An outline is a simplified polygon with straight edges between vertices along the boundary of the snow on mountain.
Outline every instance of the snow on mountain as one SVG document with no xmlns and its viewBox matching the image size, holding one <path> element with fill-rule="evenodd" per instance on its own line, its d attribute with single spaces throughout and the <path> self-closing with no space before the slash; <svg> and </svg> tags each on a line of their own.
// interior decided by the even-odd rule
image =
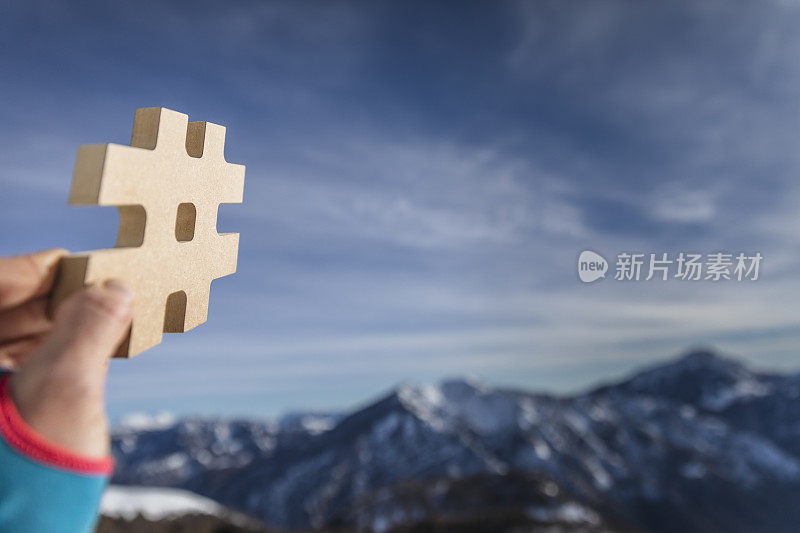
<svg viewBox="0 0 800 533">
<path fill-rule="evenodd" d="M 114 454 L 119 458 L 116 483 L 185 487 L 282 528 L 335 527 L 338 524 L 358 525 L 362 530 L 383 530 L 436 517 L 436 520 L 458 519 L 469 509 L 486 517 L 502 507 L 506 515 L 568 524 L 570 517 L 582 517 L 581 527 L 605 528 L 609 522 L 624 528 L 669 531 L 790 531 L 800 515 L 793 503 L 800 497 L 800 378 L 755 373 L 734 361 L 704 351 L 644 371 L 623 382 L 565 398 L 494 388 L 461 379 L 431 385 L 404 384 L 366 408 L 344 416 L 312 413 L 291 415 L 276 423 L 190 419 L 162 427 L 128 425 L 114 433 Z M 505 512 L 513 500 L 517 514 Z"/>
<path fill-rule="evenodd" d="M 338 413 L 308 412 L 294 412 L 283 415 L 278 422 L 278 426 L 281 431 L 306 433 L 316 435 L 327 431 L 335 426 L 345 415 Z"/>
<path fill-rule="evenodd" d="M 462 380 L 450 380 L 437 385 L 401 385 L 395 392 L 396 396 L 405 407 L 433 427 L 442 430 L 451 430 L 459 426 L 465 427 L 477 433 L 486 435 L 511 430 L 517 422 L 519 406 L 515 395 L 501 394 L 477 382 Z"/>
<path fill-rule="evenodd" d="M 698 351 L 671 364 L 663 365 L 640 373 L 623 385 L 627 390 L 663 396 L 698 405 L 710 411 L 722 411 L 737 402 L 751 398 L 765 396 L 772 392 L 776 376 L 755 374 L 736 361 L 721 357 L 709 351 Z"/>
<path fill-rule="evenodd" d="M 578 524 L 599 525 L 601 520 L 598 514 L 582 505 L 574 502 L 569 502 L 552 509 L 532 506 L 525 510 L 527 514 L 539 522 L 554 522 L 554 521 Z"/>
<path fill-rule="evenodd" d="M 159 520 L 189 514 L 199 514 L 219 516 L 223 513 L 223 507 L 214 501 L 185 490 L 170 488 L 148 487 L 130 487 L 111 485 L 105 490 L 101 503 L 101 514 L 110 517 L 131 520 L 140 515 L 149 520 Z"/>
<path fill-rule="evenodd" d="M 118 426 L 120 430 L 124 428 L 133 431 L 142 431 L 162 429 L 166 428 L 175 424 L 176 420 L 175 416 L 170 413 L 160 413 L 152 415 L 145 413 L 133 413 L 123 418 Z"/>
<path fill-rule="evenodd" d="M 269 455 L 282 434 L 274 423 L 266 422 L 208 419 L 186 419 L 161 427 L 148 426 L 143 430 L 134 425 L 122 425 L 114 431 L 113 450 L 117 460 L 115 479 L 124 484 L 142 484 L 136 481 L 145 478 L 149 481 L 146 485 L 177 486 L 192 489 L 187 484 L 204 472 L 244 467 L 257 457 Z"/>
</svg>

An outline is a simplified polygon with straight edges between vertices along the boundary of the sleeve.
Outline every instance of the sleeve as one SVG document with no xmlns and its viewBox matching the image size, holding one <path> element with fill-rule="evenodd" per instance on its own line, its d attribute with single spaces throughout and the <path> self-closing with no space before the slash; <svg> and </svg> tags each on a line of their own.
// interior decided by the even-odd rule
<svg viewBox="0 0 800 533">
<path fill-rule="evenodd" d="M 109 476 L 114 468 L 112 458 L 99 459 L 78 455 L 42 437 L 22 420 L 9 394 L 8 374 L 0 375 L 0 532 L 50 533 L 89 533 L 95 528 L 100 500 Z"/>
</svg>

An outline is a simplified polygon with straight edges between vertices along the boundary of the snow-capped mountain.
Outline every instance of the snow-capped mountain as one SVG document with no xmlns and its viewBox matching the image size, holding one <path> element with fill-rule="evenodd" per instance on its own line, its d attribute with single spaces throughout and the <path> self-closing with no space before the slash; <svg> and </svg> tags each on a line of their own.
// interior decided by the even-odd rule
<svg viewBox="0 0 800 533">
<path fill-rule="evenodd" d="M 346 416 L 326 414 L 296 415 L 275 423 L 190 419 L 167 424 L 125 426 L 116 431 L 113 444 L 117 462 L 116 483 L 186 488 L 283 528 L 321 528 L 349 526 L 381 532 L 421 522 L 482 524 L 494 532 L 514 524 L 547 524 L 563 531 L 795 531 L 800 517 L 800 377 L 754 373 L 736 362 L 707 352 L 699 352 L 642 372 L 625 381 L 566 398 L 497 388 L 460 380 L 433 385 L 402 385 L 367 407 Z"/>
</svg>

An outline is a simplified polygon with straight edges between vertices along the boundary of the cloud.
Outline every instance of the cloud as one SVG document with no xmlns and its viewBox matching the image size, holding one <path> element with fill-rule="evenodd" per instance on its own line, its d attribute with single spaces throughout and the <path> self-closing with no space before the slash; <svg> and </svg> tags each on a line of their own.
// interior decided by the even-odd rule
<svg viewBox="0 0 800 533">
<path fill-rule="evenodd" d="M 518 160 L 490 147 L 477 147 L 438 140 L 410 143 L 390 138 L 367 140 L 358 139 L 356 132 L 347 132 L 355 140 L 336 144 L 335 149 L 316 146 L 308 151 L 298 150 L 298 161 L 304 161 L 305 168 L 269 169 L 269 163 L 251 170 L 270 177 L 248 186 L 248 203 L 271 208 L 248 211 L 246 216 L 277 221 L 302 220 L 302 227 L 308 231 L 350 238 L 364 237 L 415 248 L 461 248 L 486 244 L 511 244 L 524 242 L 532 232 L 540 231 L 556 235 L 585 235 L 578 211 L 559 190 L 558 180 L 523 160 Z M 318 176 L 335 176 L 336 180 L 322 179 Z"/>
<path fill-rule="evenodd" d="M 654 194 L 653 217 L 668 222 L 691 223 L 702 223 L 711 221 L 717 212 L 716 204 L 712 193 L 705 191 L 682 190 L 668 187 L 658 191 Z"/>
<path fill-rule="evenodd" d="M 399 3 L 316 2 L 311 10 L 294 2 L 162 3 L 145 6 L 104 3 L 92 9 L 22 5 L 9 9 L 0 37 L 1 90 L 7 96 L 0 104 L 0 226 L 23 229 L 0 233 L 1 248 L 16 251 L 60 244 L 83 250 L 111 244 L 115 220 L 99 210 L 64 206 L 77 145 L 96 142 L 127 143 L 134 108 L 162 104 L 228 126 L 227 158 L 248 165 L 244 204 L 221 210 L 221 230 L 242 233 L 238 274 L 213 283 L 209 323 L 112 370 L 111 409 L 275 411 L 287 405 L 316 407 L 357 401 L 399 381 L 468 372 L 502 383 L 560 389 L 584 385 L 654 357 L 670 355 L 692 344 L 718 344 L 765 363 L 786 362 L 799 334 L 795 309 L 800 156 L 795 146 L 800 13 L 794 5 L 683 1 L 665 4 L 618 2 L 501 2 L 491 8 L 470 4 L 454 19 L 428 3 L 408 10 Z M 582 249 L 594 249 L 610 258 L 620 251 L 665 252 L 761 251 L 765 259 L 762 279 L 753 283 L 616 283 L 610 278 L 588 288 L 577 281 L 574 261 Z"/>
</svg>

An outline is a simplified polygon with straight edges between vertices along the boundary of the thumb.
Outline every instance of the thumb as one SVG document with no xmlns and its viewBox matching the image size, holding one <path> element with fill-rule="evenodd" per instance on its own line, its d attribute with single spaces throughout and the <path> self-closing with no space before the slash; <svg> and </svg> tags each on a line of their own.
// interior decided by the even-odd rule
<svg viewBox="0 0 800 533">
<path fill-rule="evenodd" d="M 107 453 L 108 435 L 103 398 L 107 361 L 127 333 L 132 319 L 133 293 L 120 282 L 112 281 L 100 286 L 88 287 L 72 295 L 59 306 L 55 314 L 53 328 L 43 342 L 23 363 L 10 380 L 12 397 L 22 418 L 43 436 L 76 452 L 98 456 Z"/>
<path fill-rule="evenodd" d="M 54 318 L 53 328 L 41 347 L 42 356 L 53 359 L 52 363 L 63 361 L 81 367 L 86 371 L 92 371 L 98 368 L 104 369 L 108 358 L 112 355 L 129 330 L 132 317 L 133 292 L 121 282 L 111 279 L 102 286 L 92 286 L 77 292 L 64 301 L 56 310 Z"/>
</svg>

